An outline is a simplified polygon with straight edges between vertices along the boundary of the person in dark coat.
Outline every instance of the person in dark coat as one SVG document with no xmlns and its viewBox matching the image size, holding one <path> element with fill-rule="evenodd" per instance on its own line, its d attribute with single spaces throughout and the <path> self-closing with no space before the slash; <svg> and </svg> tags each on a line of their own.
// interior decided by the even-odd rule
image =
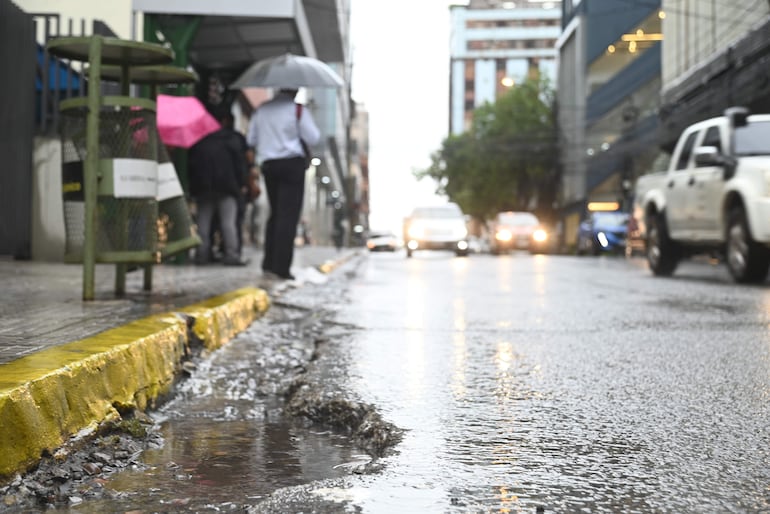
<svg viewBox="0 0 770 514">
<path fill-rule="evenodd" d="M 243 157 L 247 171 L 246 180 L 242 191 L 237 198 L 238 202 L 238 208 L 236 218 L 236 232 L 238 240 L 238 254 L 240 257 L 243 246 L 243 224 L 246 212 L 247 206 L 256 200 L 256 196 L 252 197 L 253 192 L 249 186 L 250 175 L 254 175 L 253 179 L 258 185 L 259 181 L 259 173 L 255 163 L 254 151 L 248 146 L 245 135 L 235 129 L 235 120 L 231 111 L 228 108 L 224 107 L 217 110 L 215 114 L 223 129 L 230 132 L 234 141 L 231 143 L 236 145 Z M 215 215 L 211 232 L 212 247 L 214 247 L 217 232 L 221 234 L 218 216 Z"/>
<path fill-rule="evenodd" d="M 222 261 L 224 265 L 244 265 L 248 263 L 240 259 L 237 231 L 238 197 L 242 196 L 248 170 L 243 154 L 241 143 L 235 138 L 230 130 L 223 128 L 206 136 L 190 148 L 188 163 L 190 192 L 196 203 L 198 232 L 202 242 L 196 253 L 196 264 L 206 264 L 211 262 L 211 237 L 212 223 L 215 213 L 219 218 L 220 228 L 224 250 L 224 255 Z"/>
</svg>

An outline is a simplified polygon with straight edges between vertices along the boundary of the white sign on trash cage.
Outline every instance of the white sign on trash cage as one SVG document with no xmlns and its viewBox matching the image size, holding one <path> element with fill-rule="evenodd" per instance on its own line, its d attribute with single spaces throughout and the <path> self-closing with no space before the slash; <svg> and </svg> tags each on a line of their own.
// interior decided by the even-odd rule
<svg viewBox="0 0 770 514">
<path fill-rule="evenodd" d="M 119 158 L 113 160 L 113 195 L 117 198 L 155 198 L 158 191 L 158 166 L 156 161 L 141 159 L 123 159 Z"/>
<path fill-rule="evenodd" d="M 159 164 L 155 161 L 143 159 L 135 159 L 119 158 L 112 160 L 113 176 L 113 196 L 117 198 L 154 198 L 160 201 L 176 197 L 183 196 L 183 191 L 174 166 L 171 162 Z"/>
<path fill-rule="evenodd" d="M 157 168 L 158 175 L 157 180 L 157 189 L 156 200 L 161 201 L 176 197 L 183 196 L 183 191 L 174 166 L 171 162 L 159 164 Z"/>
</svg>

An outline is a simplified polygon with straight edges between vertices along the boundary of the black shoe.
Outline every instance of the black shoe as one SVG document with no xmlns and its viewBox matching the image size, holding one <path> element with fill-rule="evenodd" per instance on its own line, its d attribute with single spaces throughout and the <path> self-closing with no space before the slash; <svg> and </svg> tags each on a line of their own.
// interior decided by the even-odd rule
<svg viewBox="0 0 770 514">
<path fill-rule="evenodd" d="M 277 274 L 281 279 L 288 280 L 295 280 L 295 276 L 289 273 L 285 274 Z"/>
</svg>

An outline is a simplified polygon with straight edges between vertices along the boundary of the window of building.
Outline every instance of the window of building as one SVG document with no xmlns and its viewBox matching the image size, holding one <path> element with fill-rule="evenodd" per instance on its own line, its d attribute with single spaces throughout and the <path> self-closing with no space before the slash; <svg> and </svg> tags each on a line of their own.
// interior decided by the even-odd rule
<svg viewBox="0 0 770 514">
<path fill-rule="evenodd" d="M 553 39 L 518 39 L 514 40 L 469 40 L 466 45 L 468 50 L 483 50 L 502 49 L 506 50 L 515 49 L 551 49 L 555 47 L 556 41 Z"/>
<path fill-rule="evenodd" d="M 660 11 L 654 10 L 643 22 L 620 38 L 608 47 L 602 56 L 593 61 L 589 67 L 588 79 L 589 83 L 589 91 L 592 93 L 598 89 L 651 48 L 662 40 Z"/>
<path fill-rule="evenodd" d="M 543 19 L 535 18 L 530 19 L 516 20 L 467 20 L 465 24 L 467 29 L 511 28 L 532 27 L 555 26 L 560 26 L 560 20 L 552 18 Z"/>
</svg>

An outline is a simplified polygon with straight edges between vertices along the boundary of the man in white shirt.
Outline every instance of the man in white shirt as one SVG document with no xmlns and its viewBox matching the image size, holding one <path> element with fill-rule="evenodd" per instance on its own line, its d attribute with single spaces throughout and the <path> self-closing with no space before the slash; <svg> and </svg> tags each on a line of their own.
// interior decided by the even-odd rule
<svg viewBox="0 0 770 514">
<path fill-rule="evenodd" d="M 293 279 L 290 270 L 293 258 L 294 240 L 303 204 L 305 173 L 307 166 L 303 144 L 314 145 L 320 140 L 320 133 L 308 109 L 294 102 L 297 89 L 281 89 L 274 98 L 259 107 L 250 120 L 247 136 L 247 143 L 255 149 L 258 163 L 265 181 L 270 208 L 270 214 L 266 225 L 264 243 L 263 272 L 285 279 Z"/>
</svg>

